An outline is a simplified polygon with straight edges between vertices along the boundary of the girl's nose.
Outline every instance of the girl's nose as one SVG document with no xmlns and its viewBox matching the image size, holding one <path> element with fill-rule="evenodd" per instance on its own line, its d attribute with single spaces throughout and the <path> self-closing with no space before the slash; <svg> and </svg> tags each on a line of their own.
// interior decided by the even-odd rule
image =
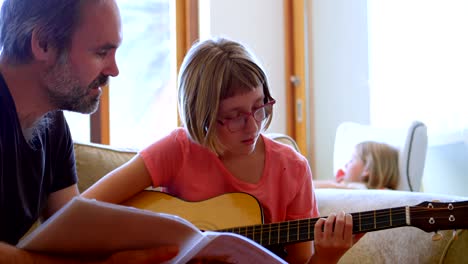
<svg viewBox="0 0 468 264">
<path fill-rule="evenodd" d="M 254 115 L 250 115 L 246 117 L 246 119 L 245 130 L 250 132 L 251 131 L 257 131 L 259 127 L 257 122 L 253 116 Z"/>
</svg>

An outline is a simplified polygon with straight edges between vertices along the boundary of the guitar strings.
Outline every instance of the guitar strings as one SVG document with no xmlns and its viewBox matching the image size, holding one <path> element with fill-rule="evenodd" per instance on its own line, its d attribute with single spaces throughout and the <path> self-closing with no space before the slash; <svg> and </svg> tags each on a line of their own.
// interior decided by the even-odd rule
<svg viewBox="0 0 468 264">
<path fill-rule="evenodd" d="M 289 242 L 289 238 L 298 237 L 294 240 L 311 240 L 314 235 L 314 226 L 318 218 L 314 219 L 296 220 L 280 223 L 274 223 L 263 225 L 259 225 L 247 227 L 241 227 L 234 232 L 250 238 L 262 244 L 272 244 L 271 241 L 278 242 L 273 244 Z M 371 219 L 374 221 L 363 226 L 373 226 L 376 224 L 382 227 L 382 223 L 388 223 L 388 221 L 375 221 L 375 217 L 365 217 L 361 218 L 361 222 L 365 222 L 366 219 Z M 405 217 L 396 217 L 393 222 L 398 222 L 398 219 L 405 221 Z M 362 232 L 375 229 L 376 228 L 361 228 Z M 404 210 L 401 210 L 400 214 L 404 214 Z M 356 227 L 358 223 L 354 223 L 353 226 Z M 272 232 L 273 234 L 273 240 L 272 237 Z M 398 224 L 403 225 L 405 224 Z M 292 231 L 294 232 L 287 232 Z M 262 235 L 267 234 L 269 235 Z"/>
<path fill-rule="evenodd" d="M 298 237 L 294 240 L 311 240 L 314 236 L 314 231 L 313 227 L 319 218 L 312 218 L 310 219 L 301 219 L 278 223 L 274 223 L 226 229 L 218 231 L 224 231 L 237 233 L 253 239 L 261 244 L 265 244 L 264 240 L 266 240 L 267 244 L 277 244 L 275 243 L 271 243 L 271 231 L 278 235 L 274 236 L 273 239 L 283 243 L 288 242 L 290 237 Z M 396 208 L 375 210 L 358 213 L 350 213 L 356 218 L 360 213 L 360 218 L 361 227 L 360 231 L 364 232 L 406 225 L 406 207 L 398 207 Z M 448 211 L 446 207 L 438 207 L 430 208 L 419 206 L 410 206 L 410 214 L 416 214 L 420 212 Z M 459 209 L 468 208 L 468 203 L 463 202 L 463 206 L 454 202 L 457 206 L 452 211 Z M 420 217 L 414 215 L 410 218 L 414 220 L 421 219 L 427 219 L 427 216 Z M 439 216 L 432 216 L 433 220 L 442 219 L 447 219 L 447 217 Z M 353 228 L 359 225 L 357 217 L 353 222 Z M 383 219 L 376 219 L 379 218 L 389 217 L 392 216 L 391 221 Z M 288 232 L 288 230 L 299 230 L 299 232 Z M 364 224 L 364 228 L 362 228 L 362 222 L 368 222 Z M 307 232 L 303 232 L 304 228 L 308 228 Z M 262 235 L 267 232 L 269 236 Z M 366 226 L 371 226 L 371 228 L 366 228 Z M 372 219 L 372 223 L 368 221 Z"/>
<path fill-rule="evenodd" d="M 280 223 L 272 223 L 260 225 L 247 226 L 230 228 L 231 229 L 259 229 L 263 225 L 263 229 L 270 228 L 267 226 L 276 226 L 278 225 L 283 226 L 287 226 L 289 223 L 289 227 L 297 227 L 297 225 L 303 225 L 305 221 L 309 224 L 314 224 L 320 218 L 312 218 L 310 219 L 300 219 L 282 222 Z M 377 209 L 375 213 L 373 211 L 363 212 L 360 213 L 360 216 L 361 221 L 366 221 L 370 219 L 374 219 L 376 217 L 382 217 L 392 215 L 404 214 L 401 218 L 396 217 L 392 219 L 398 220 L 405 219 L 406 215 L 405 215 L 405 209 L 403 208 L 398 209 L 393 209 L 391 214 L 384 212 L 380 212 Z M 352 215 L 356 214 L 356 218 L 359 213 L 352 213 Z"/>
<path fill-rule="evenodd" d="M 386 209 L 382 209 L 371 211 L 360 212 L 354 213 L 349 213 L 356 216 L 360 214 L 361 218 L 362 219 L 366 219 L 370 218 L 373 219 L 375 215 L 375 217 L 381 217 L 385 216 L 394 215 L 398 213 L 406 213 L 406 207 L 398 207 L 394 208 Z M 445 208 L 438 208 L 416 207 L 410 207 L 410 213 L 426 212 L 431 211 L 447 211 L 448 209 L 444 207 Z M 452 210 L 450 211 L 456 211 L 454 210 L 459 209 L 468 208 L 468 205 L 464 206 L 458 206 Z M 286 221 L 281 223 L 293 222 L 305 220 L 309 220 L 307 219 L 298 219 L 296 220 Z M 311 220 L 317 220 L 320 218 L 311 218 Z M 326 219 L 326 216 L 322 217 Z M 276 223 L 270 223 L 273 224 L 278 224 Z M 263 224 L 266 225 L 270 225 L 268 224 Z"/>
<path fill-rule="evenodd" d="M 351 213 L 354 217 L 358 217 L 360 213 L 360 218 L 356 218 L 354 222 L 359 219 L 364 222 L 376 218 L 380 218 L 392 216 L 392 220 L 398 221 L 399 220 L 406 220 L 406 207 L 397 207 L 399 208 L 386 209 L 382 209 L 373 211 L 369 211 L 358 213 Z M 412 215 L 421 212 L 425 212 L 432 211 L 430 212 L 441 211 L 446 211 L 448 208 L 437 208 L 415 207 L 410 207 L 410 213 L 412 219 L 418 219 L 418 216 Z M 310 221 L 308 219 L 299 219 L 278 223 L 274 223 L 259 225 L 255 225 L 256 228 L 260 228 L 260 226 L 264 226 L 263 229 L 265 229 L 265 226 L 272 225 L 279 225 L 277 224 L 286 225 L 289 223 L 289 228 L 293 227 L 297 227 L 297 225 L 301 225 L 303 221 Z M 445 217 L 436 215 L 431 217 L 435 219 L 442 219 Z M 314 223 L 320 218 L 311 218 L 310 220 Z M 468 208 L 468 205 L 466 206 L 457 207 L 457 209 Z M 398 215 L 402 215 L 402 217 L 398 217 Z M 245 227 L 239 227 L 242 228 L 247 228 Z M 253 225 L 249 227 L 254 227 Z"/>
</svg>

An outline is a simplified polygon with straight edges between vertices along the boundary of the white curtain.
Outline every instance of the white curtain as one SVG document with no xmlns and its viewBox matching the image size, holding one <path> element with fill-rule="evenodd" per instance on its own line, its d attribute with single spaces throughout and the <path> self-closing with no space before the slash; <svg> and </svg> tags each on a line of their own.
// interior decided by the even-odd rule
<svg viewBox="0 0 468 264">
<path fill-rule="evenodd" d="M 369 56 L 369 72 L 371 123 L 377 125 L 386 126 L 396 126 L 408 123 L 412 120 L 420 120 L 427 124 L 430 144 L 437 144 L 452 143 L 464 140 L 468 126 L 468 0 L 368 0 Z"/>
</svg>

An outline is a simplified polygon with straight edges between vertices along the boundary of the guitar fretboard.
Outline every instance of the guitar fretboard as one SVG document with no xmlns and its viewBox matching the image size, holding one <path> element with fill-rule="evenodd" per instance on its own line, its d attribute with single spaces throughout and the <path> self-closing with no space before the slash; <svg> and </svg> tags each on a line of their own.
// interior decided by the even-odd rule
<svg viewBox="0 0 468 264">
<path fill-rule="evenodd" d="M 278 223 L 264 224 L 216 230 L 222 232 L 228 232 L 240 234 L 251 239 L 264 246 L 269 246 L 281 244 L 286 244 L 314 240 L 314 226 L 319 218 L 304 219 L 295 220 Z M 406 207 L 397 207 L 395 208 L 385 209 L 370 211 L 356 213 L 352 213 L 353 219 L 353 234 L 399 227 L 408 225 L 406 211 Z"/>
</svg>

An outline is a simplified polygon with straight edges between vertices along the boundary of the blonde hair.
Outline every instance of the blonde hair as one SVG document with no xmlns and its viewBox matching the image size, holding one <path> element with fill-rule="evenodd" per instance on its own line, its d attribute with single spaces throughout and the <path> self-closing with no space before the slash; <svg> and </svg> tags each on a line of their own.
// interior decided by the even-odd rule
<svg viewBox="0 0 468 264">
<path fill-rule="evenodd" d="M 197 43 L 191 47 L 184 59 L 180 69 L 178 83 L 178 100 L 179 114 L 182 122 L 192 140 L 210 149 L 218 154 L 223 153 L 224 147 L 220 142 L 215 133 L 219 104 L 221 100 L 243 93 L 248 92 L 259 86 L 263 87 L 264 103 L 273 100 L 270 93 L 266 75 L 264 71 L 259 65 L 253 55 L 242 44 L 223 38 L 214 38 Z M 268 128 L 272 118 L 271 113 L 264 123 L 263 129 Z"/>
<path fill-rule="evenodd" d="M 368 172 L 368 176 L 364 180 L 368 188 L 373 189 L 379 189 L 383 188 L 396 189 L 398 185 L 400 176 L 398 156 L 399 156 L 399 152 L 396 148 L 385 143 L 370 141 L 365 141 L 356 145 L 355 150 L 359 158 L 363 161 Z"/>
</svg>

